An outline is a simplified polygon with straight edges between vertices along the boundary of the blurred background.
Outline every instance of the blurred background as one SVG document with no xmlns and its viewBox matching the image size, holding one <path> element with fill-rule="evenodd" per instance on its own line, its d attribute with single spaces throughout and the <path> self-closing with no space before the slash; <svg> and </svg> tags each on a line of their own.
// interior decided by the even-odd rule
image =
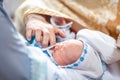
<svg viewBox="0 0 120 80">
<path fill-rule="evenodd" d="M 7 10 L 9 15 L 11 15 L 12 19 L 14 16 L 14 14 L 16 10 L 24 0 L 4 0 L 4 4 L 7 6 L 5 6 Z"/>
</svg>

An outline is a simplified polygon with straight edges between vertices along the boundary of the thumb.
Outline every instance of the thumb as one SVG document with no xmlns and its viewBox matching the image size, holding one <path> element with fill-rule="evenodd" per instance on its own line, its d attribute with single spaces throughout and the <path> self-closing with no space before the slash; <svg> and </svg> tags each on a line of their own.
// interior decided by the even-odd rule
<svg viewBox="0 0 120 80">
<path fill-rule="evenodd" d="M 66 34 L 61 30 L 57 28 L 55 28 L 55 34 L 56 34 L 62 37 L 63 38 L 67 37 L 66 36 Z"/>
</svg>

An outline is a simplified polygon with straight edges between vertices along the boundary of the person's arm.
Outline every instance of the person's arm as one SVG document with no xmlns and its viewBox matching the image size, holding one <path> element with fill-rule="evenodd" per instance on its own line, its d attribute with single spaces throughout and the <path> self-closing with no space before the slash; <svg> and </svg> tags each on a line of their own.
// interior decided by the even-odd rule
<svg viewBox="0 0 120 80">
<path fill-rule="evenodd" d="M 68 21 L 73 22 L 73 26 L 72 24 L 73 27 L 71 27 L 72 31 L 78 32 L 77 31 L 82 28 L 84 27 L 82 26 L 78 23 L 76 21 L 72 20 L 72 18 L 62 13 L 52 9 L 47 5 L 46 5 L 44 1 L 40 0 L 35 0 L 34 2 L 31 0 L 26 0 L 18 9 L 16 13 L 16 17 L 15 22 L 16 20 L 18 24 L 22 24 L 22 26 L 24 26 L 28 23 L 30 23 L 29 27 L 28 25 L 29 28 L 34 26 L 34 31 L 33 30 L 31 30 L 36 33 L 37 31 L 37 35 L 41 35 L 41 32 L 45 34 L 45 35 L 39 36 L 39 37 L 35 35 L 36 36 L 36 40 L 37 42 L 41 42 L 43 46 L 44 45 L 47 46 L 50 42 L 50 45 L 52 45 L 56 43 L 55 36 L 56 34 L 62 36 L 60 37 L 65 37 L 65 33 L 64 35 L 63 32 L 61 30 L 52 28 L 52 26 L 50 26 L 50 25 L 46 27 L 47 24 L 44 24 L 45 25 L 44 27 L 42 22 L 42 25 L 39 24 L 41 24 L 39 19 L 38 21 L 38 17 L 37 20 L 35 17 L 32 17 L 32 19 L 34 18 L 34 20 L 35 24 L 33 24 L 33 20 L 32 23 L 30 20 L 28 21 L 25 19 L 32 16 L 33 15 L 35 15 L 39 17 L 42 15 L 47 16 L 57 16 L 65 18 Z M 31 35 L 33 35 L 35 34 L 30 31 L 30 37 L 28 34 L 27 37 L 31 38 Z M 39 27 L 40 32 L 38 32 L 38 31 L 35 27 Z M 48 40 L 47 38 L 46 41 L 44 41 L 45 37 L 46 36 L 47 36 Z M 42 43 L 40 37 L 43 37 L 43 41 Z M 40 26 L 37 26 L 38 24 Z M 27 29 L 26 31 L 28 32 Z M 37 25 L 35 25 L 36 23 Z M 21 29 L 21 26 L 20 27 Z"/>
<path fill-rule="evenodd" d="M 47 7 L 44 3 L 44 1 L 39 0 L 35 0 L 34 2 L 30 0 L 26 0 L 18 9 L 16 14 L 16 20 L 15 18 L 16 22 L 18 20 L 17 24 L 20 23 L 24 24 L 23 25 L 26 29 L 26 38 L 29 40 L 31 40 L 31 37 L 34 36 L 35 36 L 36 41 L 37 43 L 42 45 L 44 47 L 48 46 L 49 44 L 52 45 L 56 43 L 56 39 L 55 36 L 56 34 L 62 36 L 60 37 L 65 37 L 65 34 L 62 32 L 63 31 L 57 28 L 55 28 L 44 19 L 45 17 L 46 16 L 48 16 L 45 13 L 49 13 L 50 12 L 46 10 L 47 8 Z M 30 11 L 34 11 L 34 9 L 36 9 L 41 10 L 39 11 L 41 12 L 39 13 L 37 12 L 36 11 L 34 12 L 30 14 L 26 12 Z M 19 15 L 24 16 L 20 18 L 18 17 L 17 16 L 21 16 Z M 43 15 L 41 14 L 39 14 L 42 13 L 43 13 Z M 44 17 L 43 16 L 44 14 Z"/>
<path fill-rule="evenodd" d="M 30 80 L 30 61 L 27 55 L 28 51 L 29 52 L 27 48 L 23 42 L 21 40 L 18 34 L 9 18 L 9 17 L 3 8 L 2 3 L 2 1 L 0 0 L 0 80 Z"/>
<path fill-rule="evenodd" d="M 46 20 L 45 16 L 41 15 L 33 14 L 29 14 L 31 15 L 28 15 L 25 21 L 26 27 L 26 38 L 29 40 L 31 40 L 31 37 L 34 36 L 35 36 L 36 41 L 38 44 L 44 46 L 42 47 L 47 47 L 49 43 L 51 45 L 52 45 L 56 43 L 56 34 L 62 36 L 60 37 L 65 37 L 64 31 L 63 33 L 62 30 L 59 29 L 55 27 L 52 26 L 54 25 L 52 25 L 46 21 Z"/>
</svg>

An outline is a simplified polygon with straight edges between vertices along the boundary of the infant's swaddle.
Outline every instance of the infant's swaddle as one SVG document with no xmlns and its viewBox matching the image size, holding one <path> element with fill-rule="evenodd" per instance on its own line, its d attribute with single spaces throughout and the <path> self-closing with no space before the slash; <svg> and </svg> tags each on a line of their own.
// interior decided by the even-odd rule
<svg viewBox="0 0 120 80">
<path fill-rule="evenodd" d="M 98 53 L 102 60 L 103 61 L 107 64 L 110 64 L 115 62 L 119 60 L 120 60 L 120 52 L 119 54 L 120 49 L 118 48 L 117 48 L 115 39 L 114 39 L 111 37 L 103 33 L 98 31 L 94 31 L 86 29 L 82 29 L 84 30 L 80 30 L 77 34 L 77 39 L 79 39 L 87 41 Z"/>
<path fill-rule="evenodd" d="M 83 55 L 81 56 L 80 57 L 75 63 L 74 63 L 63 67 L 65 68 L 69 68 L 73 69 L 80 70 L 80 73 L 84 75 L 88 76 L 92 78 L 97 78 L 101 76 L 103 74 L 102 63 L 99 56 L 95 50 L 88 44 L 85 42 L 84 45 Z M 35 46 L 36 47 L 43 48 L 37 44 L 35 40 L 35 37 L 32 37 L 31 42 L 30 40 L 31 45 Z M 51 55 L 48 55 L 52 53 L 48 50 L 44 50 L 43 52 L 49 57 L 50 57 L 51 60 L 56 64 L 56 63 Z M 87 53 L 85 52 L 87 49 Z M 83 41 L 85 40 L 80 39 Z M 94 58 L 94 62 L 93 60 Z M 57 66 L 59 66 L 58 64 Z"/>
</svg>

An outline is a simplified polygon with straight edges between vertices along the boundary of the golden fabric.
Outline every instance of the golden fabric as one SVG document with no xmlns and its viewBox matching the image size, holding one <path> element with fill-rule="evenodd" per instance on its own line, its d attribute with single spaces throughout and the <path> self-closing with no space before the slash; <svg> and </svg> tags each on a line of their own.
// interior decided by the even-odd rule
<svg viewBox="0 0 120 80">
<path fill-rule="evenodd" d="M 22 16 L 26 17 L 28 15 L 32 13 L 39 14 L 54 16 L 58 16 L 65 17 L 66 19 L 74 21 L 76 24 L 77 22 L 77 28 L 75 24 L 73 28 L 76 32 L 77 31 L 83 27 L 90 28 L 88 29 L 93 29 L 101 31 L 109 35 L 114 37 L 116 39 L 118 35 L 116 28 L 119 27 L 120 23 L 120 0 L 26 0 L 19 8 L 16 13 L 17 16 L 15 20 L 20 22 L 23 24 L 23 18 Z M 78 26 L 79 25 L 81 26 Z"/>
</svg>

